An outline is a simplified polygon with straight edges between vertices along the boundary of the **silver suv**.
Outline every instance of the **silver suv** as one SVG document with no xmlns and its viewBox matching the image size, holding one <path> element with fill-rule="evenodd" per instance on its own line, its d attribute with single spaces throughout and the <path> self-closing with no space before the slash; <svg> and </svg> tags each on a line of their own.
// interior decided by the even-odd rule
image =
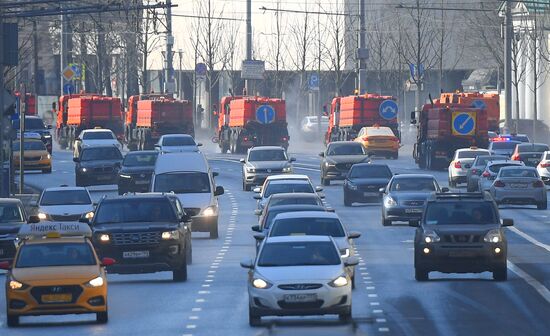
<svg viewBox="0 0 550 336">
<path fill-rule="evenodd" d="M 292 165 L 296 158 L 288 158 L 286 151 L 283 147 L 273 146 L 261 146 L 259 147 L 254 147 L 248 150 L 248 154 L 246 159 L 241 159 L 240 162 L 243 163 L 243 190 L 250 191 L 252 186 L 262 184 L 268 176 L 280 174 L 289 174 L 293 172 Z"/>
</svg>

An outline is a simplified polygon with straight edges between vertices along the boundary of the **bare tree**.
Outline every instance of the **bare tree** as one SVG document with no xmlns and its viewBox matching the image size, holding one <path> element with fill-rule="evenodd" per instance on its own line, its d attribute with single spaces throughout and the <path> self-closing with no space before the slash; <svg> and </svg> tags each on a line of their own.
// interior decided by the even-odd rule
<svg viewBox="0 0 550 336">
<path fill-rule="evenodd" d="M 268 73 L 269 79 L 274 83 L 271 90 L 271 96 L 282 97 L 283 85 L 285 81 L 285 76 L 283 70 L 285 66 L 285 43 L 287 32 L 286 28 L 287 22 L 282 13 L 278 11 L 281 7 L 281 1 L 277 0 L 276 5 L 275 19 L 272 22 L 271 30 L 269 34 L 272 38 L 272 43 L 268 43 L 267 48 L 267 52 L 265 55 L 261 55 L 261 58 L 266 60 L 266 63 L 274 70 Z"/>
<path fill-rule="evenodd" d="M 383 71 L 386 70 L 389 64 L 390 50 L 390 41 L 388 29 L 382 22 L 384 21 L 384 12 L 380 10 L 370 11 L 371 17 L 369 21 L 369 26 L 367 30 L 367 40 L 368 48 L 370 51 L 370 59 L 368 63 L 372 69 L 376 71 L 376 91 L 380 94 L 382 94 L 387 78 L 383 75 Z"/>
<path fill-rule="evenodd" d="M 353 54 L 346 53 L 346 46 L 345 42 L 346 32 L 345 33 L 346 25 L 346 17 L 338 14 L 344 14 L 344 3 L 336 0 L 336 3 L 327 9 L 328 14 L 326 16 L 327 23 L 323 30 L 320 29 L 318 38 L 319 42 L 326 41 L 323 45 L 324 49 L 324 55 L 319 55 L 319 57 L 327 55 L 328 60 L 324 62 L 333 74 L 334 88 L 334 93 L 337 97 L 342 94 L 342 87 L 344 76 L 344 70 L 348 59 L 346 58 Z M 324 37 L 325 35 L 328 39 Z"/>
</svg>

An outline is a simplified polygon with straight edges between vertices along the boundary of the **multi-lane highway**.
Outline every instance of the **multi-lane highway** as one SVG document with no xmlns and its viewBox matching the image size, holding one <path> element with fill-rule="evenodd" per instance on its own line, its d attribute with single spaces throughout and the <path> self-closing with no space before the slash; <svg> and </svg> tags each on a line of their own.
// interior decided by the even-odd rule
<svg viewBox="0 0 550 336">
<path fill-rule="evenodd" d="M 189 266 L 189 279 L 183 283 L 172 283 L 170 273 L 135 275 L 109 275 L 109 324 L 96 325 L 94 315 L 23 317 L 21 327 L 8 329 L 6 324 L 4 291 L 0 291 L 0 335 L 282 335 L 508 335 L 549 335 L 550 325 L 550 212 L 527 207 L 502 207 L 501 216 L 515 219 L 515 226 L 507 231 L 509 246 L 509 277 L 507 282 L 494 282 L 490 273 L 448 275 L 433 272 L 429 282 L 414 281 L 413 254 L 413 229 L 405 225 L 382 227 L 380 204 L 356 205 L 350 208 L 343 205 L 342 184 L 337 182 L 325 188 L 326 203 L 335 210 L 350 230 L 362 232 L 362 236 L 356 241 L 357 251 L 361 257 L 357 275 L 357 287 L 353 292 L 353 323 L 343 324 L 335 317 L 316 317 L 264 318 L 261 327 L 251 328 L 248 323 L 247 273 L 238 262 L 254 256 L 254 241 L 250 227 L 258 221 L 253 212 L 255 205 L 251 192 L 242 192 L 241 167 L 237 156 L 216 154 L 214 150 L 205 148 L 213 170 L 219 172 L 216 183 L 225 187 L 226 193 L 220 197 L 220 239 L 209 240 L 207 234 L 193 233 L 193 265 Z M 30 174 L 26 176 L 27 183 L 36 189 L 64 184 L 74 185 L 74 167 L 69 151 L 55 150 L 54 155 L 53 174 Z M 300 149 L 290 148 L 291 156 L 296 157 L 295 172 L 309 175 L 313 181 L 319 182 L 319 146 L 311 145 Z M 399 160 L 379 160 L 388 164 L 395 173 L 419 173 L 411 157 L 411 146 L 401 148 Z M 117 194 L 115 186 L 90 187 L 94 199 Z M 447 185 L 447 172 L 433 172 L 441 185 Z"/>
</svg>

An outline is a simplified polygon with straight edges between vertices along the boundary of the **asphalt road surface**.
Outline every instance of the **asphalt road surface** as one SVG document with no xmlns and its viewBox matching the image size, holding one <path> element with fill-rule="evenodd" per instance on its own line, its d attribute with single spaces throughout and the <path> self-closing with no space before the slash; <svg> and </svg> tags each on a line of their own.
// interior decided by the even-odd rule
<svg viewBox="0 0 550 336">
<path fill-rule="evenodd" d="M 189 280 L 184 283 L 172 283 L 170 273 L 135 275 L 109 275 L 109 324 L 97 326 L 94 315 L 23 317 L 19 328 L 6 328 L 4 290 L 0 291 L 0 335 L 132 335 L 416 335 L 550 335 L 550 211 L 540 211 L 532 207 L 501 207 L 501 217 L 515 219 L 515 226 L 507 230 L 509 244 L 508 259 L 509 277 L 507 282 L 493 282 L 490 273 L 472 274 L 446 274 L 431 272 L 429 282 L 415 282 L 414 277 L 412 240 L 415 230 L 405 225 L 382 227 L 380 204 L 356 205 L 350 208 L 344 207 L 341 181 L 325 187 L 326 203 L 334 208 L 348 228 L 363 234 L 355 243 L 362 262 L 357 267 L 357 287 L 353 292 L 353 323 L 343 324 L 335 316 L 315 317 L 263 318 L 263 326 L 253 328 L 248 325 L 247 271 L 240 267 L 239 261 L 254 257 L 254 240 L 250 228 L 257 220 L 253 213 L 255 205 L 251 192 L 242 192 L 240 156 L 216 154 L 211 146 L 204 146 L 214 171 L 218 171 L 217 184 L 225 187 L 226 194 L 220 197 L 220 238 L 216 240 L 207 239 L 207 234 L 193 233 L 193 264 L 189 268 Z M 26 174 L 26 182 L 37 189 L 64 184 L 74 185 L 74 166 L 70 152 L 57 150 L 54 154 L 53 174 Z M 296 157 L 295 172 L 306 174 L 319 184 L 319 145 L 307 145 L 297 149 L 290 148 L 291 156 Z M 411 157 L 412 148 L 402 147 L 399 160 L 374 160 L 387 163 L 395 173 L 419 173 Z M 116 195 L 116 186 L 90 187 L 94 199 Z M 447 171 L 432 172 L 443 186 L 447 185 Z M 5 275 L 0 273 L 0 281 L 4 282 Z"/>
</svg>

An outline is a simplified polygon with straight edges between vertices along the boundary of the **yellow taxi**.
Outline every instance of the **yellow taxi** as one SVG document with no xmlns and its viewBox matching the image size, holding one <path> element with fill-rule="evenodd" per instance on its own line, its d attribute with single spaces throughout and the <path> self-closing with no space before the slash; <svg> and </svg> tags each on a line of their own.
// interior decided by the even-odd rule
<svg viewBox="0 0 550 336">
<path fill-rule="evenodd" d="M 40 134 L 36 133 L 25 133 L 24 138 L 24 170 L 40 170 L 44 173 L 52 173 L 52 164 L 51 155 L 48 151 L 44 143 L 42 142 Z M 12 148 L 14 167 L 14 169 L 19 170 L 20 164 L 20 138 L 18 137 L 13 143 Z"/>
<path fill-rule="evenodd" d="M 374 126 L 370 127 L 362 127 L 355 141 L 363 144 L 366 150 L 369 155 L 381 156 L 397 159 L 398 157 L 398 152 L 400 144 L 399 138 L 394 134 L 391 128 L 379 126 Z"/>
<path fill-rule="evenodd" d="M 109 258 L 99 260 L 90 240 L 92 233 L 88 225 L 83 223 L 65 222 L 41 222 L 43 223 L 24 224 L 18 234 L 19 242 L 13 263 L 6 261 L 0 263 L 0 268 L 8 271 L 6 277 L 6 305 L 7 325 L 11 327 L 19 325 L 20 316 L 75 314 L 95 313 L 97 322 L 105 324 L 108 320 L 107 291 L 107 280 L 104 266 L 112 266 L 115 261 Z"/>
</svg>

